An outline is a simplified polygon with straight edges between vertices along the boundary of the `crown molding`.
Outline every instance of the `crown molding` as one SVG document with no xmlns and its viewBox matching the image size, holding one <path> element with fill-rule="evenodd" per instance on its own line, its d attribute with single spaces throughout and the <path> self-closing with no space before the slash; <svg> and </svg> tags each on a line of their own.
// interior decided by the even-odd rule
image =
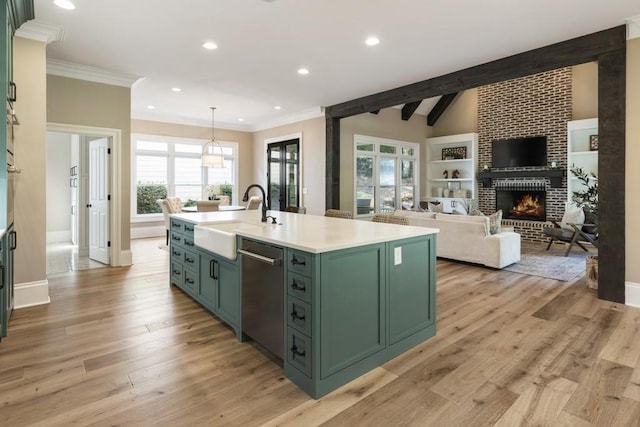
<svg viewBox="0 0 640 427">
<path fill-rule="evenodd" d="M 63 41 L 65 33 L 63 28 L 51 24 L 47 24 L 37 20 L 31 20 L 26 22 L 16 31 L 15 35 L 24 38 L 44 42 L 47 44 L 57 41 Z"/>
<path fill-rule="evenodd" d="M 47 74 L 106 84 L 131 88 L 134 83 L 140 79 L 140 76 L 135 76 L 116 73 L 89 66 L 61 61 L 53 59 L 47 59 Z"/>
<path fill-rule="evenodd" d="M 627 29 L 627 40 L 635 39 L 636 38 L 640 38 L 640 15 L 636 15 L 626 19 Z"/>
</svg>

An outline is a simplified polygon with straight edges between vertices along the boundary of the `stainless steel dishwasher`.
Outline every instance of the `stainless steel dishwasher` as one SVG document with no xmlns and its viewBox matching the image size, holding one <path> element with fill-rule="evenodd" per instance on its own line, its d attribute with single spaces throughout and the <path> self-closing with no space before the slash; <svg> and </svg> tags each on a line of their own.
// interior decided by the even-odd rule
<svg viewBox="0 0 640 427">
<path fill-rule="evenodd" d="M 283 322 L 284 300 L 283 249 L 243 238 L 238 253 L 242 254 L 242 329 L 245 334 L 282 359 L 284 355 L 284 326 Z"/>
</svg>

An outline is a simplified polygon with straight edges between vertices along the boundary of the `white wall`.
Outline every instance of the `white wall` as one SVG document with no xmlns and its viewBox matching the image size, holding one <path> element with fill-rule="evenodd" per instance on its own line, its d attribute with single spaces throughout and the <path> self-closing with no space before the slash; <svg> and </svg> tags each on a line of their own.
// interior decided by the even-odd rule
<svg viewBox="0 0 640 427">
<path fill-rule="evenodd" d="M 71 218 L 70 211 L 71 189 L 70 185 L 71 151 L 71 134 L 47 132 L 47 162 L 46 179 L 47 183 L 46 200 L 46 218 L 47 242 L 70 242 L 71 234 Z"/>
</svg>

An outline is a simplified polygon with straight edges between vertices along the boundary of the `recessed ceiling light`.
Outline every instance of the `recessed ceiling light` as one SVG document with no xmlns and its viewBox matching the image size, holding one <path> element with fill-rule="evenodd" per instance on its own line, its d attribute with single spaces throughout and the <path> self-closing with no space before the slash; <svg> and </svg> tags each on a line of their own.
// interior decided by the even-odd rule
<svg viewBox="0 0 640 427">
<path fill-rule="evenodd" d="M 309 74 L 309 70 L 306 68 L 301 68 L 297 70 L 298 74 L 303 75 L 307 75 Z"/>
<path fill-rule="evenodd" d="M 243 122 L 244 120 L 244 118 L 239 118 L 237 119 L 239 122 Z"/>
<path fill-rule="evenodd" d="M 182 89 L 177 87 L 173 87 L 172 90 L 172 91 L 177 92 L 181 92 L 182 90 Z"/>
<path fill-rule="evenodd" d="M 275 106 L 274 109 L 277 110 L 281 110 L 282 107 L 280 106 Z"/>
<path fill-rule="evenodd" d="M 54 4 L 61 8 L 69 10 L 73 10 L 75 9 L 75 5 L 69 0 L 54 0 Z"/>
<path fill-rule="evenodd" d="M 151 109 L 155 109 L 155 106 L 152 105 L 148 105 L 147 108 L 153 110 Z"/>
<path fill-rule="evenodd" d="M 217 49 L 217 47 L 218 47 L 216 43 L 209 41 L 202 43 L 202 47 L 206 49 L 211 50 Z"/>
<path fill-rule="evenodd" d="M 365 44 L 369 46 L 374 46 L 379 44 L 380 42 L 380 41 L 377 37 L 371 36 L 373 37 L 369 37 L 365 40 Z"/>
</svg>

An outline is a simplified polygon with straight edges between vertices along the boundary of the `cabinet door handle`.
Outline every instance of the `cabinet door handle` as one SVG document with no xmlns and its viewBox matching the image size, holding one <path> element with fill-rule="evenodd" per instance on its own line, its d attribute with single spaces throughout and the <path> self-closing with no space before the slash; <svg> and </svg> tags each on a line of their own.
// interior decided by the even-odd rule
<svg viewBox="0 0 640 427">
<path fill-rule="evenodd" d="M 86 204 L 87 209 L 88 208 L 91 208 L 92 206 L 92 204 Z"/>
<path fill-rule="evenodd" d="M 15 83 L 13 82 L 9 82 L 9 89 L 8 100 L 11 102 L 15 102 L 17 99 L 17 87 Z"/>
<path fill-rule="evenodd" d="M 5 266 L 0 264 L 0 289 L 3 289 L 5 284 Z"/>
<path fill-rule="evenodd" d="M 213 260 L 213 273 L 212 277 L 214 280 L 218 280 L 219 278 L 219 274 L 216 273 L 216 269 L 219 273 L 219 264 L 217 260 Z M 216 268 L 217 266 L 217 269 Z"/>
<path fill-rule="evenodd" d="M 189 278 L 186 278 L 185 281 L 186 282 L 189 284 L 194 284 L 194 280 Z"/>
<path fill-rule="evenodd" d="M 295 290 L 302 291 L 306 291 L 306 286 L 302 286 L 298 285 L 298 283 L 293 278 L 293 283 L 291 284 L 291 288 Z"/>
<path fill-rule="evenodd" d="M 304 266 L 306 265 L 306 261 L 299 261 L 294 254 L 292 257 L 291 263 L 295 266 L 296 265 Z"/>
<path fill-rule="evenodd" d="M 210 277 L 214 280 L 218 280 L 218 276 L 216 274 L 216 265 L 219 262 L 214 259 L 213 258 L 210 262 L 209 260 L 209 277 Z"/>
<path fill-rule="evenodd" d="M 16 231 L 12 231 L 10 234 L 11 244 L 10 250 L 15 250 L 17 247 L 17 233 Z"/>
<path fill-rule="evenodd" d="M 193 264 L 195 260 L 188 257 L 185 257 L 185 262 L 192 264 Z"/>
<path fill-rule="evenodd" d="M 181 275 L 181 271 L 179 270 L 174 269 L 173 272 L 173 274 L 177 275 Z"/>
<path fill-rule="evenodd" d="M 300 352 L 297 347 L 297 346 L 294 345 L 290 350 L 291 350 L 293 357 L 298 356 L 302 357 L 305 356 L 305 351 Z"/>
<path fill-rule="evenodd" d="M 290 314 L 292 318 L 292 321 L 299 320 L 305 320 L 305 315 L 300 316 L 294 308 L 294 311 L 291 313 Z"/>
<path fill-rule="evenodd" d="M 184 241 L 185 245 L 190 246 L 194 246 L 194 243 L 190 241 L 186 240 Z"/>
</svg>

